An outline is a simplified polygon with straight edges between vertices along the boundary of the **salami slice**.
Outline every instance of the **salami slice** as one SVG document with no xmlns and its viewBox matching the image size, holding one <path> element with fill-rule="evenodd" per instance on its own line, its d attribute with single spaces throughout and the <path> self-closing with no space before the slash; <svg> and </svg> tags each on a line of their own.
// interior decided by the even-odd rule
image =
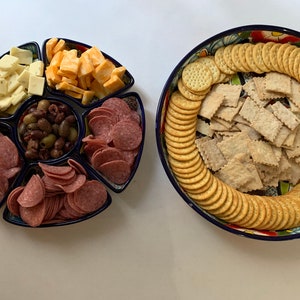
<svg viewBox="0 0 300 300">
<path fill-rule="evenodd" d="M 10 167 L 12 168 L 6 169 L 0 168 L 0 174 L 8 179 L 14 178 L 20 171 L 21 169 L 21 167 L 17 166 L 13 167 Z"/>
<path fill-rule="evenodd" d="M 119 122 L 114 126 L 111 134 L 113 143 L 115 147 L 124 150 L 132 150 L 138 148 L 142 140 L 142 130 L 140 126 L 135 121 L 131 120 L 123 120 Z"/>
<path fill-rule="evenodd" d="M 114 110 L 107 107 L 107 108 L 100 106 L 102 107 L 98 107 L 91 110 L 88 115 L 88 120 L 89 120 L 96 116 L 107 116 L 111 118 L 115 121 L 115 124 L 118 120 L 118 118 L 115 113 Z"/>
<path fill-rule="evenodd" d="M 113 97 L 108 99 L 102 104 L 102 106 L 100 107 L 108 108 L 112 109 L 118 117 L 118 120 L 121 120 L 129 114 L 130 114 L 131 110 L 127 103 L 122 99 L 121 98 Z"/>
<path fill-rule="evenodd" d="M 74 205 L 84 212 L 89 213 L 94 211 L 102 207 L 107 199 L 107 192 L 103 184 L 96 180 L 89 180 L 91 181 L 86 181 L 86 183 L 79 189 L 74 193 L 73 202 L 74 200 Z"/>
<path fill-rule="evenodd" d="M 92 157 L 93 153 L 99 149 L 103 149 L 103 148 L 107 147 L 107 143 L 101 139 L 99 138 L 95 138 L 86 141 L 86 145 L 84 147 L 84 151 L 88 158 L 90 159 Z"/>
<path fill-rule="evenodd" d="M 96 138 L 99 138 L 108 143 L 111 141 L 111 137 L 110 133 L 115 124 L 115 121 L 109 117 L 107 116 L 95 116 L 88 122 L 90 129 Z"/>
<path fill-rule="evenodd" d="M 7 177 L 3 176 L 1 176 L 0 179 L 0 200 L 3 199 L 9 187 L 9 182 Z"/>
<path fill-rule="evenodd" d="M 124 119 L 126 119 L 127 121 L 127 119 L 135 121 L 139 124 L 140 124 L 141 120 L 141 118 L 138 112 L 136 111 L 131 111 L 130 114 L 126 115 Z"/>
<path fill-rule="evenodd" d="M 121 160 L 112 160 L 114 161 L 110 161 L 103 164 L 99 167 L 99 171 L 109 180 L 114 183 L 119 184 L 123 184 L 129 179 L 131 172 L 131 167 L 127 161 Z"/>
<path fill-rule="evenodd" d="M 18 202 L 22 207 L 26 207 L 26 208 L 35 206 L 39 204 L 39 203 L 43 201 L 45 194 L 45 187 L 43 182 L 41 178 L 38 174 L 33 174 L 27 183 L 24 189 L 18 198 Z"/>
<path fill-rule="evenodd" d="M 124 157 L 122 151 L 116 148 L 112 147 L 107 147 L 103 149 L 100 149 L 94 152 L 91 158 L 91 163 L 93 167 L 97 170 L 99 170 L 100 167 L 103 163 L 114 160 L 124 160 Z"/>
<path fill-rule="evenodd" d="M 13 142 L 6 136 L 1 134 L 0 137 L 0 154 L 1 152 L 0 161 L 0 166 L 5 169 L 9 169 L 15 167 L 19 165 L 19 157 L 18 150 Z"/>
</svg>

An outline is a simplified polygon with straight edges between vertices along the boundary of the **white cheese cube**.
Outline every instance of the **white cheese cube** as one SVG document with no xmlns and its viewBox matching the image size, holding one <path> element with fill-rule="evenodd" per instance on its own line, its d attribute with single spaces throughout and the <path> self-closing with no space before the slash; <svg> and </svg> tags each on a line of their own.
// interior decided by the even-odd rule
<svg viewBox="0 0 300 300">
<path fill-rule="evenodd" d="M 14 71 L 19 74 L 21 74 L 24 70 L 29 68 L 29 66 L 18 64 Z"/>
<path fill-rule="evenodd" d="M 28 87 L 29 81 L 29 77 L 30 79 L 31 73 L 26 69 L 18 76 L 17 81 L 21 84 L 27 89 Z"/>
<path fill-rule="evenodd" d="M 18 93 L 12 95 L 12 100 L 11 104 L 13 105 L 17 105 L 18 104 L 27 97 L 27 93 L 24 91 L 22 91 Z"/>
<path fill-rule="evenodd" d="M 5 54 L 0 60 L 0 69 L 6 71 L 14 71 L 16 68 L 19 62 L 19 59 L 16 57 L 11 55 Z"/>
<path fill-rule="evenodd" d="M 20 87 L 20 84 L 18 80 L 17 80 L 19 76 L 17 73 L 13 73 L 7 78 L 8 84 L 8 93 L 12 93 L 19 85 Z"/>
<path fill-rule="evenodd" d="M 43 94 L 45 82 L 45 77 L 42 77 L 34 75 L 31 74 L 29 78 L 28 91 L 29 94 L 37 95 L 42 96 Z"/>
<path fill-rule="evenodd" d="M 10 50 L 10 55 L 17 57 L 19 60 L 19 64 L 29 65 L 33 60 L 33 55 L 31 51 L 27 49 L 24 49 L 16 47 L 12 47 Z"/>
<path fill-rule="evenodd" d="M 4 78 L 9 76 L 10 74 L 10 72 L 6 70 L 5 71 L 0 69 L 0 77 Z"/>
<path fill-rule="evenodd" d="M 44 63 L 42 61 L 38 60 L 33 62 L 29 65 L 29 72 L 34 75 L 39 76 L 43 76 L 44 68 Z"/>
<path fill-rule="evenodd" d="M 0 78 L 0 95 L 6 95 L 7 93 L 8 87 L 8 83 L 6 79 L 4 78 Z"/>
<path fill-rule="evenodd" d="M 0 97 L 0 110 L 2 111 L 6 110 L 10 105 L 11 107 L 12 101 L 12 96 L 6 96 L 4 97 Z"/>
</svg>

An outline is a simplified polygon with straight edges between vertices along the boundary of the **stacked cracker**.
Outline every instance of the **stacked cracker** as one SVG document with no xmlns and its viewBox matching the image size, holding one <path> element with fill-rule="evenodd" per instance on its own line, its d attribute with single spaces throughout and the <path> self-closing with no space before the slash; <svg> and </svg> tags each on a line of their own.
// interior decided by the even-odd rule
<svg viewBox="0 0 300 300">
<path fill-rule="evenodd" d="M 298 47 L 292 45 L 269 42 L 253 44 L 248 43 L 223 47 L 218 49 L 215 55 L 199 59 L 189 64 L 183 69 L 182 76 L 178 83 L 178 89 L 171 95 L 165 121 L 165 137 L 166 145 L 169 156 L 169 163 L 180 185 L 197 204 L 209 213 L 225 221 L 242 227 L 263 230 L 280 230 L 300 226 L 300 186 L 296 185 L 288 194 L 278 197 L 251 195 L 239 191 L 230 185 L 224 182 L 224 176 L 220 179 L 209 170 L 198 151 L 196 141 L 197 118 L 199 111 L 205 112 L 205 119 L 210 115 L 211 119 L 225 102 L 223 94 L 216 91 L 216 85 L 227 81 L 234 74 L 238 72 L 254 72 L 258 74 L 271 73 L 271 76 L 277 76 L 281 73 L 293 78 L 293 82 L 299 81 L 300 77 L 299 68 L 300 55 Z M 276 141 L 275 148 L 286 146 L 285 157 L 289 154 L 288 150 L 294 151 L 290 158 L 298 157 L 298 145 L 294 150 L 288 149 L 292 144 L 293 131 L 297 129 L 299 122 L 296 114 L 291 118 L 286 118 L 285 109 L 281 102 L 271 107 L 266 107 L 263 101 L 250 95 L 253 90 L 253 82 L 246 87 L 249 97 L 242 103 L 224 113 L 224 110 L 219 111 L 219 119 L 223 120 L 230 117 L 235 118 L 237 111 L 240 119 L 246 121 L 241 124 L 253 129 L 249 124 L 254 124 L 254 131 L 247 131 L 247 137 L 254 137 L 258 132 L 263 139 L 254 139 L 252 145 L 245 151 L 253 150 L 251 157 L 260 162 L 262 153 L 274 142 L 276 137 L 282 134 L 281 142 Z M 249 164 L 249 156 L 241 151 L 239 155 L 235 157 L 235 163 L 253 172 L 253 164 Z M 227 169 L 231 169 L 232 162 L 228 166 L 228 161 L 223 158 L 224 165 L 222 166 L 222 157 L 219 152 L 213 161 L 221 164 L 220 166 L 213 166 L 218 170 L 227 165 Z M 269 131 L 268 122 L 264 116 L 259 121 L 256 114 L 261 115 L 262 110 L 271 120 L 273 129 Z M 263 163 L 271 164 L 280 161 L 279 155 L 276 151 L 275 160 L 271 159 Z M 253 184 L 250 174 L 240 187 L 242 191 L 247 181 Z M 207 125 L 204 129 L 208 137 L 214 130 Z M 263 143 L 262 150 L 255 153 L 258 144 Z M 264 92 L 282 93 L 282 91 L 272 91 L 268 87 Z M 215 139 L 205 140 L 211 144 L 218 143 Z M 229 136 L 225 150 L 232 141 Z M 245 131 L 239 129 L 240 138 Z M 258 106 L 258 111 L 253 112 L 252 108 Z M 249 189 L 257 189 L 257 183 Z M 296 99 L 292 104 L 297 107 Z M 234 131 L 228 135 L 235 135 Z M 278 87 L 284 86 L 281 82 Z M 283 134 L 290 130 L 288 135 Z M 300 178 L 295 177 L 295 182 Z M 289 130 L 281 130 L 285 127 Z"/>
</svg>

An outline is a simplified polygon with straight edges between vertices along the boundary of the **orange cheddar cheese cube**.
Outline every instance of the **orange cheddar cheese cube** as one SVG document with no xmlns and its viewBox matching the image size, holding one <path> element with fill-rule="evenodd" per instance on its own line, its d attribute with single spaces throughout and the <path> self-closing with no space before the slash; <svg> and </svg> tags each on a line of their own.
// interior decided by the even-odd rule
<svg viewBox="0 0 300 300">
<path fill-rule="evenodd" d="M 101 84 L 102 84 L 109 79 L 110 79 L 112 71 L 114 70 L 115 66 L 109 59 L 105 59 L 100 65 L 98 65 L 93 73 L 94 78 Z"/>
<path fill-rule="evenodd" d="M 46 69 L 45 72 L 47 83 L 49 86 L 54 87 L 57 83 L 61 82 L 62 77 L 56 73 L 58 73 L 58 68 L 57 66 L 53 66 L 49 65 Z"/>
<path fill-rule="evenodd" d="M 58 38 L 54 37 L 52 38 L 50 38 L 47 42 L 45 47 L 46 51 L 46 56 L 48 61 L 50 62 L 52 60 L 53 56 L 53 50 L 56 45 L 58 42 Z"/>
<path fill-rule="evenodd" d="M 56 44 L 53 49 L 52 51 L 53 55 L 59 51 L 61 51 L 65 49 L 66 44 L 64 40 L 62 39 L 60 39 Z"/>
<path fill-rule="evenodd" d="M 92 61 L 88 53 L 87 52 L 83 52 L 79 59 L 79 64 L 78 77 L 87 76 L 85 75 L 91 74 L 94 70 L 94 66 Z"/>
<path fill-rule="evenodd" d="M 88 53 L 91 60 L 94 66 L 95 67 L 96 67 L 105 60 L 105 58 L 101 51 L 95 46 L 94 46 L 85 51 L 87 53 Z"/>
<path fill-rule="evenodd" d="M 112 76 L 116 75 L 117 76 L 121 79 L 122 79 L 126 71 L 126 68 L 123 66 L 122 66 L 115 68 L 112 72 Z"/>
<path fill-rule="evenodd" d="M 52 58 L 50 62 L 50 65 L 53 66 L 59 67 L 63 58 L 64 54 L 63 55 L 63 51 L 59 51 L 55 53 Z"/>
<path fill-rule="evenodd" d="M 77 76 L 79 67 L 79 59 L 77 56 L 77 51 L 76 49 L 72 49 L 72 50 L 62 52 L 64 53 L 62 60 L 61 59 L 60 70 L 63 72 L 69 74 L 69 73 Z"/>
<path fill-rule="evenodd" d="M 110 79 L 103 84 L 103 86 L 108 93 L 112 93 L 124 87 L 125 86 L 124 82 L 118 77 L 119 76 L 113 75 Z"/>
</svg>

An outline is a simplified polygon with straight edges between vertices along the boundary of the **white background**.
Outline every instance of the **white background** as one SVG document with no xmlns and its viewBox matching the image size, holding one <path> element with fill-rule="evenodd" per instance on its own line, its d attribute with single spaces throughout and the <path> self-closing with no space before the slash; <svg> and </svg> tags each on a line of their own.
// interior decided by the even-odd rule
<svg viewBox="0 0 300 300">
<path fill-rule="evenodd" d="M 147 131 L 143 157 L 135 177 L 129 187 L 121 194 L 111 193 L 114 202 L 105 212 L 88 221 L 71 226 L 49 229 L 28 229 L 12 225 L 0 220 L 0 296 L 2 300 L 29 299 L 59 299 L 152 300 L 184 300 L 253 299 L 258 300 L 297 299 L 299 295 L 300 241 L 268 242 L 254 240 L 234 235 L 215 227 L 195 213 L 177 194 L 165 174 L 157 152 L 155 137 L 155 115 L 160 94 L 169 75 L 182 57 L 199 43 L 209 37 L 229 28 L 249 24 L 267 24 L 278 25 L 300 31 L 300 2 L 287 0 L 259 1 L 210 0 L 206 1 L 193 0 L 111 1 L 67 1 L 63 0 L 41 1 L 9 1 L 2 2 L 0 24 L 0 53 L 6 52 L 11 47 L 34 40 L 41 45 L 45 39 L 53 36 L 69 38 L 97 46 L 126 66 L 135 78 L 135 84 L 131 90 L 138 92 L 142 98 L 146 110 Z"/>
</svg>

